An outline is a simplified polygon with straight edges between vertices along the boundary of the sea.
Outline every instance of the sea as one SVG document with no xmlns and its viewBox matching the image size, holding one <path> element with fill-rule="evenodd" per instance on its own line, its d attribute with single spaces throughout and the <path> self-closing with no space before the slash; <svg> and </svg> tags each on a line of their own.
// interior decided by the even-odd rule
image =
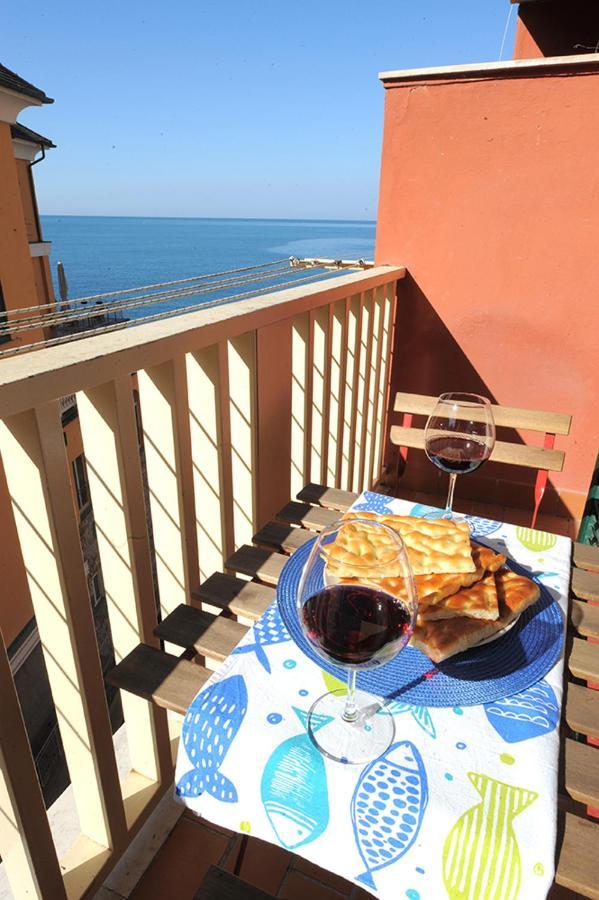
<svg viewBox="0 0 599 900">
<path fill-rule="evenodd" d="M 373 259 L 376 223 L 367 221 L 267 219 L 51 216 L 41 216 L 44 239 L 52 242 L 51 265 L 56 296 L 59 296 L 56 272 L 57 261 L 62 261 L 67 279 L 69 299 L 149 285 L 284 259 L 291 256 L 357 259 Z M 146 315 L 149 309 L 131 312 L 132 317 Z M 174 301 L 171 308 L 176 309 L 182 301 Z M 272 289 L 277 279 L 264 286 Z M 279 281 L 288 277 L 284 271 Z"/>
</svg>

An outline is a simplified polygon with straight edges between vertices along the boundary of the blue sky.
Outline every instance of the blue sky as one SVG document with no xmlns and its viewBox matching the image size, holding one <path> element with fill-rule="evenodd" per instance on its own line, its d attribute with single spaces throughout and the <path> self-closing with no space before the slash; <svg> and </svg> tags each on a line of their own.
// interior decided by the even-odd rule
<svg viewBox="0 0 599 900">
<path fill-rule="evenodd" d="M 189 0 L 105 0 L 101 2 L 27 2 L 3 8 L 0 60 L 55 98 L 55 105 L 25 110 L 21 121 L 53 139 L 58 146 L 35 171 L 40 211 L 47 214 L 354 218 L 375 219 L 383 112 L 383 89 L 376 75 L 382 70 L 498 59 L 510 0 L 304 0 L 300 2 Z M 511 57 L 516 13 L 514 9 L 503 56 Z"/>
</svg>

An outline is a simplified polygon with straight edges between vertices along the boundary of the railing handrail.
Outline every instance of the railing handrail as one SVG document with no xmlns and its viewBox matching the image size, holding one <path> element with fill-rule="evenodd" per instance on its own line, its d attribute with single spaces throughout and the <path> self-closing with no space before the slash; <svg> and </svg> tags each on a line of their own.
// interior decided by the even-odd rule
<svg viewBox="0 0 599 900">
<path fill-rule="evenodd" d="M 405 277 L 405 266 L 378 266 L 366 271 L 271 293 L 218 308 L 202 310 L 106 335 L 100 335 L 65 346 L 51 347 L 4 361 L 0 367 L 0 417 L 10 416 L 69 394 L 101 384 L 113 378 L 161 363 L 183 353 L 189 352 L 328 304 L 348 295 L 355 286 L 356 294 Z"/>
</svg>

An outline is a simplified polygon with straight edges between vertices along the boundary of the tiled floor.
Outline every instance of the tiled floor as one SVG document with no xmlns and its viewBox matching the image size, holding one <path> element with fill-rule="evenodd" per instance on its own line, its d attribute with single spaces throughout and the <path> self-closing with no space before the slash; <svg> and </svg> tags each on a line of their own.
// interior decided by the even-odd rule
<svg viewBox="0 0 599 900">
<path fill-rule="evenodd" d="M 163 900 L 170 897 L 182 900 L 192 899 L 210 865 L 217 865 L 230 871 L 234 869 L 239 851 L 240 837 L 223 828 L 197 818 L 191 812 L 185 812 L 154 859 L 131 895 L 131 900 Z M 278 898 L 289 900 L 369 900 L 371 895 L 336 876 L 280 848 L 252 837 L 248 844 L 239 875 L 245 881 Z"/>
</svg>

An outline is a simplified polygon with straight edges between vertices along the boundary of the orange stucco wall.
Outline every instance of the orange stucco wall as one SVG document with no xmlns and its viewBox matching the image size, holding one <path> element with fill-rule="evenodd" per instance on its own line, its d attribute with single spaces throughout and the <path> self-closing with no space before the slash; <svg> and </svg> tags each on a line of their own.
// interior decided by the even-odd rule
<svg viewBox="0 0 599 900">
<path fill-rule="evenodd" d="M 14 157 L 9 124 L 0 121 L 0 280 L 7 310 L 37 305 L 40 301 L 37 293 L 29 246 L 26 217 L 16 161 Z M 41 329 L 34 329 L 14 338 L 15 343 L 26 343 L 42 339 L 43 334 Z"/>
<path fill-rule="evenodd" d="M 572 436 L 557 439 L 556 446 L 568 451 L 564 472 L 552 475 L 550 492 L 578 515 L 581 498 L 587 491 L 599 443 L 599 255 L 599 125 L 594 114 L 599 98 L 599 68 L 584 74 L 569 72 L 531 76 L 404 82 L 387 87 L 376 255 L 377 263 L 406 264 L 410 276 L 400 289 L 395 355 L 395 388 L 434 395 L 444 390 L 470 390 L 485 393 L 501 404 L 573 413 Z"/>
</svg>

